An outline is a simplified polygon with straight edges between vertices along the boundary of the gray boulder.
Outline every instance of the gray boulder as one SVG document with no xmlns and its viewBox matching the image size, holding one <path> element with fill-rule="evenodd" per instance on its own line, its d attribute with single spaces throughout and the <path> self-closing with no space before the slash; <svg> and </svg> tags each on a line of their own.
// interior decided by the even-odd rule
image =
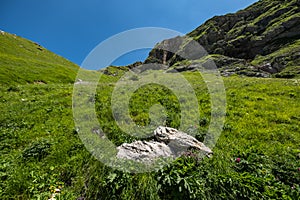
<svg viewBox="0 0 300 200">
<path fill-rule="evenodd" d="M 179 155 L 190 149 L 196 149 L 200 151 L 202 151 L 208 155 L 212 153 L 211 149 L 207 147 L 201 142 L 200 142 L 195 138 L 192 136 L 185 133 L 169 127 L 165 127 L 159 126 L 154 132 L 154 136 L 157 141 L 165 144 L 169 146 L 175 155 Z"/>
<path fill-rule="evenodd" d="M 117 155 L 118 158 L 127 159 L 143 162 L 149 162 L 154 161 L 158 158 L 175 158 L 181 155 L 191 149 L 199 150 L 203 154 L 208 156 L 213 153 L 210 148 L 206 147 L 203 143 L 200 142 L 195 138 L 185 133 L 169 127 L 165 127 L 159 126 L 154 132 L 154 140 L 148 141 L 136 141 L 130 144 L 126 143 L 122 144 L 121 146 L 117 147 L 118 152 Z"/>
</svg>

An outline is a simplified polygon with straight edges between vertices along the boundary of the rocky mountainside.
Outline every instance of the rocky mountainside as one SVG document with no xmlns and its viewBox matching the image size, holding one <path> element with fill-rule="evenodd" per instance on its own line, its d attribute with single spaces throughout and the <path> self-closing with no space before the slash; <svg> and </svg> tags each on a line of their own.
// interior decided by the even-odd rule
<svg viewBox="0 0 300 200">
<path fill-rule="evenodd" d="M 192 63 L 198 62 L 200 64 L 204 62 L 208 59 L 213 59 L 223 75 L 240 74 L 250 76 L 257 76 L 268 77 L 272 75 L 276 77 L 294 77 L 300 74 L 300 0 L 260 0 L 247 8 L 236 13 L 213 17 L 190 33 L 183 37 L 179 37 L 166 40 L 160 43 L 149 53 L 149 56 L 144 63 L 162 63 L 168 65 L 170 69 L 185 70 L 190 70 L 191 61 L 182 58 L 175 53 L 160 49 L 167 46 L 173 48 L 175 52 L 181 51 L 189 47 L 189 43 L 186 38 L 191 38 L 203 46 L 209 55 L 205 57 L 195 59 Z"/>
</svg>

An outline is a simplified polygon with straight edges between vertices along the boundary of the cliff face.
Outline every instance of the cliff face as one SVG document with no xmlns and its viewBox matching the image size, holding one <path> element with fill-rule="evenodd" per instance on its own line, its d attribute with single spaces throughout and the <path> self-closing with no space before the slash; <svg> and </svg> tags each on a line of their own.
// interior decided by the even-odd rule
<svg viewBox="0 0 300 200">
<path fill-rule="evenodd" d="M 243 74 L 253 76 L 269 76 L 269 74 L 275 74 L 280 77 L 291 77 L 300 72 L 300 7 L 300 0 L 261 0 L 247 8 L 234 14 L 229 14 L 222 16 L 216 16 L 206 22 L 184 37 L 179 37 L 164 41 L 156 46 L 150 53 L 145 62 L 148 63 L 156 62 L 166 64 L 171 68 L 180 65 L 183 59 L 171 52 L 167 52 L 160 49 L 163 46 L 172 46 L 172 52 L 178 52 L 187 47 L 188 42 L 185 42 L 187 37 L 192 38 L 204 47 L 224 75 L 230 75 L 233 70 L 236 74 L 243 70 Z"/>
</svg>

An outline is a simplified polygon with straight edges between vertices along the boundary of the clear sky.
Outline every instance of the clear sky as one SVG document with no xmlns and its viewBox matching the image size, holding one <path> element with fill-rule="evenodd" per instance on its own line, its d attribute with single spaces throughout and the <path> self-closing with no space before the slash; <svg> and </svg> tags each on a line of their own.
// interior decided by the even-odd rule
<svg viewBox="0 0 300 200">
<path fill-rule="evenodd" d="M 159 27 L 171 29 L 183 33 L 187 33 L 191 31 L 213 16 L 226 14 L 235 12 L 248 6 L 258 0 L 48 0 L 0 0 L 0 29 L 21 36 L 39 43 L 46 48 L 80 65 L 91 50 L 104 40 L 116 34 L 130 29 L 144 27 Z M 147 50 L 142 51 L 136 51 L 117 60 L 115 64 L 122 65 L 126 65 L 138 60 L 143 60 L 147 55 Z"/>
</svg>

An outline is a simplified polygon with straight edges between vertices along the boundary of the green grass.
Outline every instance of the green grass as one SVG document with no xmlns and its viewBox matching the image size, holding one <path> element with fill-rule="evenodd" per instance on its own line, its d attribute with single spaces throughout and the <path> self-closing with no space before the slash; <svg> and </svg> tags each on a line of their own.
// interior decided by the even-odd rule
<svg viewBox="0 0 300 200">
<path fill-rule="evenodd" d="M 72 111 L 72 91 L 73 85 L 60 83 L 36 85 L 32 84 L 9 86 L 0 86 L 0 107 L 1 111 L 0 120 L 0 199 L 48 199 L 55 188 L 61 188 L 61 192 L 57 199 L 75 199 L 79 197 L 85 197 L 89 199 L 298 199 L 300 195 L 300 174 L 299 170 L 300 164 L 300 116 L 299 112 L 300 102 L 300 81 L 296 79 L 264 79 L 231 77 L 224 79 L 227 97 L 227 109 L 225 126 L 216 146 L 212 158 L 206 158 L 200 162 L 194 153 L 179 158 L 174 162 L 157 171 L 140 174 L 133 174 L 117 171 L 105 166 L 90 155 L 82 143 L 74 126 Z M 166 125 L 177 126 L 179 108 L 178 101 L 172 92 L 163 87 L 156 85 L 141 87 L 131 98 L 131 115 L 135 122 L 141 125 L 147 125 L 149 121 L 148 108 L 157 103 L 162 103 L 168 109 Z M 118 77 L 103 75 L 97 90 L 96 101 L 96 108 L 101 127 L 115 144 L 132 141 L 132 137 L 121 131 L 113 120 L 111 109 L 111 94 Z M 189 72 L 184 74 L 195 90 L 200 106 L 200 120 L 198 124 L 191 124 L 194 128 L 192 133 L 201 140 L 206 133 L 210 119 L 210 102 L 206 87 L 201 77 L 195 73 Z M 238 157 L 242 160 L 238 163 L 234 160 Z"/>
<path fill-rule="evenodd" d="M 252 65 L 259 66 L 268 63 L 273 63 L 276 59 L 280 61 L 285 63 L 286 67 L 279 73 L 274 75 L 277 77 L 290 78 L 300 77 L 299 68 L 300 62 L 298 54 L 297 56 L 297 52 L 299 52 L 300 48 L 300 40 L 297 40 L 290 44 L 289 43 L 284 47 L 268 55 L 264 56 L 259 55 L 255 57 L 255 58 L 251 63 Z"/>
<path fill-rule="evenodd" d="M 0 85 L 13 85 L 31 83 L 70 83 L 74 82 L 76 75 L 77 71 L 79 67 L 73 63 L 49 51 L 38 44 L 20 37 L 7 33 L 0 33 Z"/>
<path fill-rule="evenodd" d="M 287 46 L 280 49 L 268 55 L 264 56 L 257 56 L 252 62 L 253 65 L 257 65 L 262 64 L 265 62 L 269 62 L 274 61 L 271 59 L 273 59 L 280 56 L 286 56 L 294 52 L 298 52 L 300 49 L 300 40 L 296 40 L 291 44 L 287 44 Z"/>
<path fill-rule="evenodd" d="M 275 77 L 284 78 L 291 78 L 300 77 L 300 66 L 290 66 L 286 68 L 279 73 L 275 75 Z"/>
<path fill-rule="evenodd" d="M 299 112 L 300 102 L 300 79 L 276 79 L 242 78 L 235 76 L 224 78 L 227 102 L 226 119 L 222 134 L 213 150 L 213 157 L 201 160 L 193 150 L 160 169 L 151 172 L 137 174 L 127 173 L 113 169 L 96 160 L 86 149 L 79 136 L 79 131 L 74 124 L 72 108 L 73 83 L 76 77 L 78 66 L 54 54 L 35 43 L 10 34 L 0 34 L 0 149 L 0 199 L 49 199 L 56 189 L 62 189 L 55 199 L 75 199 L 82 197 L 89 199 L 300 199 L 300 116 Z M 165 108 L 163 125 L 179 128 L 183 99 L 178 99 L 172 90 L 157 84 L 150 84 L 141 87 L 132 94 L 129 103 L 129 113 L 134 122 L 142 127 L 151 123 L 151 112 L 160 112 L 161 107 L 153 105 L 161 104 Z M 117 81 L 126 73 L 127 68 L 108 67 L 98 83 L 96 98 L 90 97 L 88 103 L 95 101 L 97 115 L 101 128 L 115 145 L 134 141 L 138 137 L 126 134 L 115 122 L 112 112 L 112 94 Z M 211 118 L 211 102 L 207 87 L 199 74 L 192 72 L 182 73 L 194 89 L 199 106 L 199 121 L 193 121 L 195 113 L 189 113 L 190 118 L 184 122 L 190 126 L 184 130 L 202 142 L 207 134 Z M 285 49 L 275 52 L 271 57 L 288 53 L 290 48 L 298 48 L 298 41 Z M 291 71 L 299 74 L 299 68 L 292 63 L 282 73 L 282 78 Z M 133 75 L 128 77 L 128 82 L 136 84 L 140 77 Z M 84 71 L 83 82 L 89 74 L 95 77 L 100 73 Z M 268 58 L 257 57 L 256 62 L 268 62 Z M 211 55 L 206 58 L 224 59 L 218 55 Z M 193 107 L 192 101 L 184 101 L 188 106 Z M 187 61 L 177 62 L 177 65 L 186 64 Z M 240 158 L 241 162 L 236 162 L 236 158 Z M 193 94 L 186 94 L 189 99 Z M 126 86 L 122 91 L 127 92 Z M 157 78 L 154 72 L 153 78 Z"/>
</svg>

